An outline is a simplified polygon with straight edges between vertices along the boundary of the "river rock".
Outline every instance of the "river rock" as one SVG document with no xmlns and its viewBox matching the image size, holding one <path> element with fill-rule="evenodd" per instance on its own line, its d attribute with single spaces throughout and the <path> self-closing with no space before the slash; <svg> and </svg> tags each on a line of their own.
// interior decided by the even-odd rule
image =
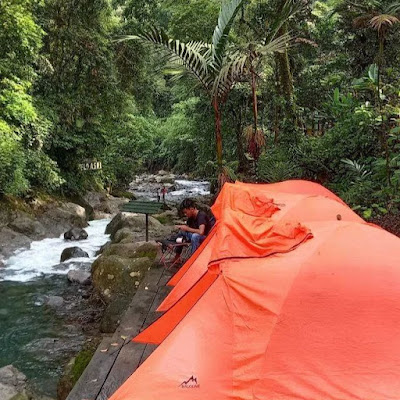
<svg viewBox="0 0 400 400">
<path fill-rule="evenodd" d="M 16 232 L 24 235 L 32 239 L 38 240 L 43 239 L 46 235 L 46 231 L 44 227 L 40 222 L 33 219 L 32 217 L 25 213 L 21 213 L 10 223 L 8 225 L 9 228 Z"/>
<path fill-rule="evenodd" d="M 11 229 L 7 227 L 0 230 L 0 244 L 1 242 L 0 251 L 0 257 L 7 258 L 16 250 L 22 247 L 28 247 L 31 241 L 31 239 L 25 235 L 14 231 Z"/>
<path fill-rule="evenodd" d="M 109 303 L 117 296 L 127 296 L 131 298 L 135 290 L 143 278 L 144 274 L 150 269 L 152 262 L 148 257 L 136 258 L 130 259 L 124 258 L 114 255 L 106 256 L 102 255 L 92 264 L 92 278 L 94 287 L 104 300 Z"/>
<path fill-rule="evenodd" d="M 93 219 L 95 220 L 106 219 L 110 218 L 110 214 L 107 213 L 102 211 L 97 211 L 95 210 L 93 215 Z"/>
<path fill-rule="evenodd" d="M 101 212 L 113 215 L 119 214 L 121 206 L 126 203 L 129 202 L 129 198 L 120 197 L 116 197 L 109 195 L 100 203 L 100 205 L 95 208 L 96 213 L 97 212 Z"/>
<path fill-rule="evenodd" d="M 8 365 L 1 368 L 0 369 L 0 383 L 11 385 L 17 388 L 18 389 L 23 389 L 25 386 L 27 380 L 26 376 L 12 365 Z M 4 400 L 3 399 L 0 395 L 0 399 L 1 399 Z"/>
<path fill-rule="evenodd" d="M 63 262 L 69 259 L 74 258 L 78 258 L 82 257 L 89 258 L 89 257 L 88 253 L 83 250 L 79 247 L 72 247 L 64 249 L 61 255 L 60 261 Z"/>
<path fill-rule="evenodd" d="M 121 228 L 123 229 L 119 229 L 115 234 L 112 242 L 114 243 L 118 243 L 127 238 L 131 239 L 132 238 L 134 237 L 134 234 L 130 228 Z"/>
<path fill-rule="evenodd" d="M 177 209 L 171 209 L 173 210 L 168 210 L 154 216 L 158 221 L 164 225 L 171 225 L 175 222 L 179 220 L 178 212 Z"/>
<path fill-rule="evenodd" d="M 154 261 L 157 256 L 159 249 L 159 247 L 155 241 L 147 242 L 143 241 L 142 242 L 119 244 L 112 244 L 103 252 L 103 256 L 107 256 L 116 255 L 125 258 L 135 258 L 146 257 L 153 261 Z"/>
<path fill-rule="evenodd" d="M 64 300 L 62 297 L 58 296 L 48 296 L 48 297 L 46 300 L 46 305 L 50 306 L 51 307 L 57 308 L 62 306 L 64 302 Z"/>
<path fill-rule="evenodd" d="M 105 249 L 109 247 L 112 243 L 113 242 L 109 241 L 107 242 L 103 245 L 102 245 L 98 251 L 96 251 L 95 255 L 97 256 L 101 254 L 105 251 Z"/>
<path fill-rule="evenodd" d="M 138 231 L 145 232 L 146 223 L 145 220 L 145 215 L 140 215 L 132 213 L 127 213 L 121 212 L 115 216 L 111 222 L 107 225 L 105 233 L 110 235 L 111 239 L 113 240 L 116 233 L 119 230 L 126 227 L 131 229 L 133 231 Z M 158 233 L 162 224 L 154 218 L 149 215 L 149 228 L 154 232 Z"/>
<path fill-rule="evenodd" d="M 158 170 L 158 175 L 160 176 L 164 176 L 168 174 L 169 173 L 164 170 L 160 170 L 159 172 Z"/>
<path fill-rule="evenodd" d="M 70 270 L 67 275 L 68 280 L 73 283 L 77 283 L 83 285 L 89 285 L 91 282 L 91 274 L 88 272 L 77 270 Z"/>
<path fill-rule="evenodd" d="M 71 229 L 64 233 L 64 239 L 67 240 L 77 240 L 75 241 L 87 239 L 88 235 L 88 234 L 85 229 L 75 227 Z"/>
<path fill-rule="evenodd" d="M 0 368 L 0 400 L 23 399 L 29 399 L 25 391 L 26 387 L 26 381 L 27 379 L 25 375 L 19 371 L 12 365 L 10 365 Z"/>
<path fill-rule="evenodd" d="M 88 224 L 86 218 L 86 212 L 84 208 L 74 203 L 65 203 L 59 206 L 49 206 L 45 212 L 40 216 L 38 218 L 39 222 L 44 226 L 47 231 L 47 236 L 56 237 L 62 233 L 74 227 L 85 228 Z"/>
<path fill-rule="evenodd" d="M 169 175 L 168 175 L 161 177 L 161 183 L 166 184 L 173 184 L 175 180 L 175 175 L 171 174 Z"/>
</svg>

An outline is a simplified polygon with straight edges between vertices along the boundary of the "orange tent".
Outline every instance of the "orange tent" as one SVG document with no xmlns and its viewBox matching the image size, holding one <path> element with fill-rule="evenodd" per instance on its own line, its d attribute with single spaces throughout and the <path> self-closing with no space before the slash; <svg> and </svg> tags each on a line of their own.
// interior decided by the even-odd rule
<svg viewBox="0 0 400 400">
<path fill-rule="evenodd" d="M 219 399 L 319 400 L 324 399 L 355 400 L 398 399 L 400 395 L 400 273 L 400 252 L 399 239 L 385 231 L 365 223 L 338 200 L 322 193 L 296 194 L 277 192 L 269 198 L 268 184 L 258 186 L 237 184 L 225 186 L 214 208 L 218 221 L 213 237 L 198 255 L 198 260 L 208 249 L 208 269 L 155 324 L 147 329 L 160 345 L 153 353 L 110 399 L 115 400 L 138 399 L 142 400 Z M 324 203 L 328 199 L 334 209 L 330 214 L 324 205 L 312 212 L 302 208 L 308 205 L 307 196 L 315 206 L 318 198 Z"/>
<path fill-rule="evenodd" d="M 299 221 L 306 222 L 315 220 L 320 221 L 330 221 L 338 219 L 360 222 L 364 221 L 335 195 L 324 187 L 315 183 L 301 180 L 294 180 L 273 184 L 263 185 L 238 183 L 234 184 L 226 184 L 212 209 L 218 220 L 222 209 L 229 207 L 229 195 L 233 197 L 238 189 L 249 194 L 264 192 L 268 196 L 272 197 L 276 203 L 281 204 L 281 209 L 272 216 L 274 220 Z M 178 301 L 206 272 L 212 250 L 215 246 L 214 230 L 197 252 L 174 276 L 168 284 L 175 287 L 159 307 L 157 311 L 166 311 Z"/>
</svg>

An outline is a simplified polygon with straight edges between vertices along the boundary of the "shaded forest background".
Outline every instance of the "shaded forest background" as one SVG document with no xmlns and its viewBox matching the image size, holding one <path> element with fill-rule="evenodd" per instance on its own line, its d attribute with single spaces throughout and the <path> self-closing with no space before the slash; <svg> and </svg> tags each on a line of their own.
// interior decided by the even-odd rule
<svg viewBox="0 0 400 400">
<path fill-rule="evenodd" d="M 119 41 L 123 36 L 154 28 L 162 29 L 171 37 L 186 41 L 210 42 L 221 5 L 219 0 L 3 0 L 0 5 L 0 194 L 24 197 L 42 192 L 68 195 L 105 187 L 125 188 L 136 173 L 166 169 L 215 180 L 217 169 L 215 153 L 214 113 L 209 97 L 188 77 L 176 80 L 163 51 L 138 41 Z M 285 50 L 257 59 L 252 74 L 244 73 L 232 89 L 222 107 L 223 165 L 229 176 L 247 181 L 272 182 L 294 178 L 310 179 L 327 185 L 367 218 L 382 214 L 398 212 L 400 200 L 400 2 L 365 0 L 357 2 L 343 0 L 299 1 L 297 11 L 280 27 L 277 37 L 289 34 L 291 39 Z M 241 6 L 230 31 L 227 49 L 231 54 L 249 54 L 269 36 L 274 21 L 287 2 L 280 0 L 249 0 Z M 102 161 L 102 171 L 81 171 L 79 165 L 87 159 Z M 254 129 L 254 95 L 259 113 L 257 129 Z"/>
</svg>

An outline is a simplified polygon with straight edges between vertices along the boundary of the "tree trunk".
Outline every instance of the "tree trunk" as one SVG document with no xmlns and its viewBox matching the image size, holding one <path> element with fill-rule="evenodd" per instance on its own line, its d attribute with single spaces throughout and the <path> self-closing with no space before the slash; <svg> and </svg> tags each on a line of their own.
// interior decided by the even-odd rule
<svg viewBox="0 0 400 400">
<path fill-rule="evenodd" d="M 256 83 L 256 77 L 253 68 L 250 69 L 251 75 L 252 97 L 253 103 L 253 108 L 254 128 L 254 135 L 258 134 L 257 133 L 258 125 L 258 106 L 257 102 Z"/>
<path fill-rule="evenodd" d="M 235 121 L 236 142 L 236 148 L 237 156 L 239 164 L 238 168 L 238 172 L 246 172 L 246 161 L 244 149 L 242 140 L 243 134 L 243 101 L 241 101 L 238 107 L 238 110 L 232 109 L 231 112 L 234 117 Z"/>
<path fill-rule="evenodd" d="M 222 169 L 222 143 L 221 122 L 221 115 L 220 106 L 217 98 L 214 98 L 212 104 L 214 109 L 215 117 L 215 129 L 216 147 L 217 163 L 218 169 L 218 173 L 221 173 Z"/>
<path fill-rule="evenodd" d="M 293 121 L 293 123 L 297 124 L 295 111 L 294 96 L 293 79 L 290 68 L 289 57 L 287 50 L 281 53 L 277 53 L 275 57 L 277 65 L 281 89 L 287 105 L 287 111 L 289 119 Z M 288 33 L 288 28 L 286 22 L 279 30 L 277 36 L 278 37 L 282 36 Z"/>
</svg>

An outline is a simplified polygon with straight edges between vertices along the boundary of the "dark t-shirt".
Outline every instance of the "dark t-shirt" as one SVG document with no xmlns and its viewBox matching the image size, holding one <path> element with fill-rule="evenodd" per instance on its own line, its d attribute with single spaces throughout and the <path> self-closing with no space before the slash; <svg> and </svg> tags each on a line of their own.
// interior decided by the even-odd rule
<svg viewBox="0 0 400 400">
<path fill-rule="evenodd" d="M 196 218 L 190 218 L 187 220 L 187 224 L 190 228 L 197 229 L 198 229 L 200 225 L 205 225 L 205 228 L 204 235 L 208 235 L 209 232 L 211 227 L 210 224 L 210 220 L 206 213 L 202 211 L 199 210 L 198 214 L 197 214 Z"/>
</svg>

